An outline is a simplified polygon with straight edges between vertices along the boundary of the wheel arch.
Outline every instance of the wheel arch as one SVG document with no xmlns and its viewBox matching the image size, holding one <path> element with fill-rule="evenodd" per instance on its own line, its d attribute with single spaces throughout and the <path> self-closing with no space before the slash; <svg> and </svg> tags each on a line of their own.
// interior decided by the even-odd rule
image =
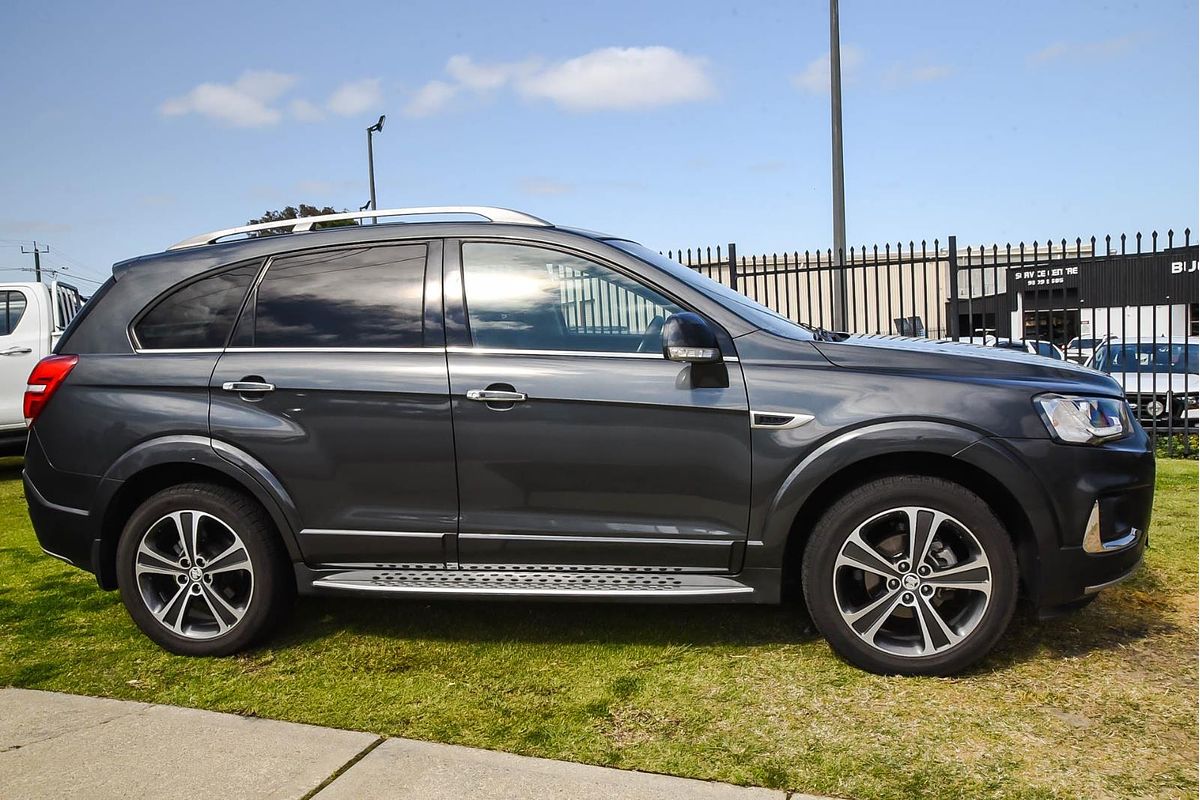
<svg viewBox="0 0 1200 800">
<path fill-rule="evenodd" d="M 918 451 L 906 453 L 891 453 L 870 457 L 850 465 L 828 477 L 799 509 L 789 529 L 783 556 L 783 586 L 785 595 L 798 598 L 799 580 L 803 552 L 817 521 L 836 501 L 854 487 L 880 478 L 911 474 L 935 477 L 960 485 L 980 497 L 998 518 L 1012 539 L 1017 558 L 1021 582 L 1026 589 L 1036 586 L 1038 571 L 1038 546 L 1032 523 L 1008 487 L 975 465 L 946 455 Z"/>
<path fill-rule="evenodd" d="M 1040 589 L 1042 552 L 1057 545 L 1057 521 L 1048 498 L 1019 459 L 997 440 L 977 431 L 943 422 L 892 422 L 853 431 L 823 444 L 797 465 L 772 502 L 758 547 L 748 548 L 748 566 L 772 566 L 780 569 L 784 596 L 796 596 L 804 547 L 818 518 L 851 487 L 881 477 L 904 474 L 924 474 L 954 482 L 982 497 L 1012 536 L 1023 588 L 1034 595 Z"/>
<path fill-rule="evenodd" d="M 191 482 L 207 482 L 248 493 L 261 505 L 271 519 L 293 561 L 301 560 L 296 534 L 295 509 L 283 488 L 258 462 L 240 451 L 227 445 L 219 451 L 212 440 L 204 437 L 172 436 L 143 443 L 117 461 L 101 481 L 101 489 L 92 512 L 100 522 L 93 548 L 93 562 L 99 584 L 106 589 L 116 589 L 116 558 L 117 544 L 126 522 L 135 509 L 150 496 L 170 486 Z"/>
</svg>

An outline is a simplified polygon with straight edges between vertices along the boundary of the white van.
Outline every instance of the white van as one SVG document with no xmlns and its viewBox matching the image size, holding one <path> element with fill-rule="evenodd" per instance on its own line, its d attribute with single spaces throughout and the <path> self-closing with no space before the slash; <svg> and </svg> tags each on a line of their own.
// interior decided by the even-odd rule
<svg viewBox="0 0 1200 800">
<path fill-rule="evenodd" d="M 79 292 L 74 286 L 57 281 L 48 284 L 28 282 L 0 283 L 0 454 L 23 453 L 26 434 L 26 427 L 23 410 L 23 397 L 30 372 L 40 359 L 50 354 L 63 331 L 82 306 L 83 301 Z"/>
</svg>

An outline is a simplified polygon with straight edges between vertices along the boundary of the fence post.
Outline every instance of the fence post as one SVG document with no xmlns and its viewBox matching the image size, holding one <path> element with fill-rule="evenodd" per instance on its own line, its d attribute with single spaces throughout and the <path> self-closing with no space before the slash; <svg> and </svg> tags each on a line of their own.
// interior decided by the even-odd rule
<svg viewBox="0 0 1200 800">
<path fill-rule="evenodd" d="M 947 320 L 950 338 L 956 341 L 960 338 L 958 275 L 957 246 L 955 235 L 949 235 L 948 240 L 949 290 L 949 319 Z"/>
<path fill-rule="evenodd" d="M 728 246 L 729 283 L 730 287 L 736 291 L 738 288 L 738 277 L 736 255 L 736 244 L 731 242 Z"/>
</svg>

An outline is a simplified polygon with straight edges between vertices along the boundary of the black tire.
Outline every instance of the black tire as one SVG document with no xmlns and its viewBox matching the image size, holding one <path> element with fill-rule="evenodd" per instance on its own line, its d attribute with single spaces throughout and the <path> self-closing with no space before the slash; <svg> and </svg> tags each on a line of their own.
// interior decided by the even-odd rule
<svg viewBox="0 0 1200 800">
<path fill-rule="evenodd" d="M 246 649 L 276 628 L 290 610 L 295 596 L 295 586 L 284 544 L 266 511 L 248 494 L 223 486 L 199 482 L 178 485 L 162 490 L 144 501 L 130 517 L 121 535 L 117 552 L 117 574 L 120 593 L 127 611 L 141 630 L 161 647 L 176 654 L 199 656 L 224 656 Z M 173 512 L 202 512 L 196 515 L 183 515 L 181 519 L 212 517 L 215 521 L 205 520 L 202 537 L 225 535 L 221 523 L 238 536 L 247 559 L 235 552 L 236 563 L 248 562 L 249 567 L 191 580 L 185 568 L 179 567 L 180 575 L 146 575 L 139 584 L 137 560 L 143 537 L 152 536 L 157 549 L 163 541 L 170 542 L 171 523 L 165 521 Z M 174 580 L 179 583 L 179 592 L 196 591 L 196 599 L 182 598 L 179 623 L 186 618 L 199 620 L 191 636 L 181 623 L 178 632 L 156 618 L 146 597 L 165 600 Z M 246 596 L 240 619 L 232 612 L 221 613 L 221 623 L 215 619 L 214 587 L 236 599 L 238 589 Z M 161 564 L 142 555 L 142 563 Z M 229 626 L 218 634 L 210 629 Z M 221 581 L 236 581 L 234 588 Z M 200 610 L 187 608 L 194 602 Z M 192 586 L 206 580 L 207 586 Z"/>
<path fill-rule="evenodd" d="M 850 491 L 835 502 L 819 519 L 806 545 L 802 567 L 803 593 L 814 624 L 839 656 L 862 669 L 879 674 L 920 675 L 949 675 L 962 671 L 990 652 L 1009 624 L 1016 605 L 1018 590 L 1018 568 L 1011 538 L 986 502 L 962 486 L 933 476 L 907 475 L 881 478 Z M 905 591 L 904 584 L 893 590 L 888 580 L 847 565 L 836 567 L 844 546 L 860 525 L 868 533 L 873 525 L 901 525 L 902 515 L 884 516 L 885 512 L 906 507 L 919 507 L 950 515 L 952 524 L 939 528 L 950 542 L 977 543 L 987 561 L 990 595 L 936 589 L 923 583 L 937 580 L 936 564 L 915 592 Z M 914 604 L 911 609 L 894 606 L 906 619 L 887 615 L 886 625 L 917 629 L 914 638 L 935 627 L 935 620 L 917 618 L 948 596 L 952 605 L 962 602 L 963 638 L 956 643 L 938 633 L 937 647 L 929 645 L 936 637 L 928 634 L 911 654 L 884 651 L 876 638 L 869 644 L 847 621 L 834 588 L 836 580 L 849 581 L 848 595 L 867 580 L 875 581 L 875 598 L 903 596 Z M 929 538 L 939 554 L 953 549 L 942 547 L 936 529 Z M 868 594 L 858 609 L 848 609 L 849 614 L 869 606 L 872 596 Z M 892 566 L 906 562 L 902 553 L 893 556 Z M 926 603 L 919 598 L 926 591 L 938 593 Z M 892 534 L 892 542 L 909 541 L 903 534 Z M 882 629 L 885 640 L 891 635 L 886 627 Z M 961 536 L 964 528 L 974 541 Z M 880 603 L 881 610 L 891 601 Z M 915 573 L 916 563 L 908 568 Z"/>
</svg>

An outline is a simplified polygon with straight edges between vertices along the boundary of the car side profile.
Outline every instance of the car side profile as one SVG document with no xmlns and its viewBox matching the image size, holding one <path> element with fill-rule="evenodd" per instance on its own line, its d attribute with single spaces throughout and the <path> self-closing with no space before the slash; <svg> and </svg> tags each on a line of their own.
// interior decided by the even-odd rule
<svg viewBox="0 0 1200 800">
<path fill-rule="evenodd" d="M 1006 629 L 1021 593 L 1043 614 L 1077 607 L 1137 569 L 1146 543 L 1155 474 L 1152 448 L 1114 380 L 1095 371 L 1026 354 L 911 339 L 845 336 L 798 325 L 648 248 L 618 237 L 556 226 L 521 212 L 483 207 L 440 207 L 305 218 L 204 234 L 157 254 L 121 262 L 30 377 L 24 412 L 30 423 L 24 478 L 31 519 L 45 552 L 95 574 L 101 588 L 118 590 L 134 622 L 155 642 L 175 653 L 223 656 L 261 641 L 290 609 L 295 594 L 698 603 L 774 603 L 800 592 L 818 629 L 842 658 L 876 673 L 957 673 L 989 652 Z M 410 221 L 319 228 L 320 224 L 368 217 Z"/>
</svg>

